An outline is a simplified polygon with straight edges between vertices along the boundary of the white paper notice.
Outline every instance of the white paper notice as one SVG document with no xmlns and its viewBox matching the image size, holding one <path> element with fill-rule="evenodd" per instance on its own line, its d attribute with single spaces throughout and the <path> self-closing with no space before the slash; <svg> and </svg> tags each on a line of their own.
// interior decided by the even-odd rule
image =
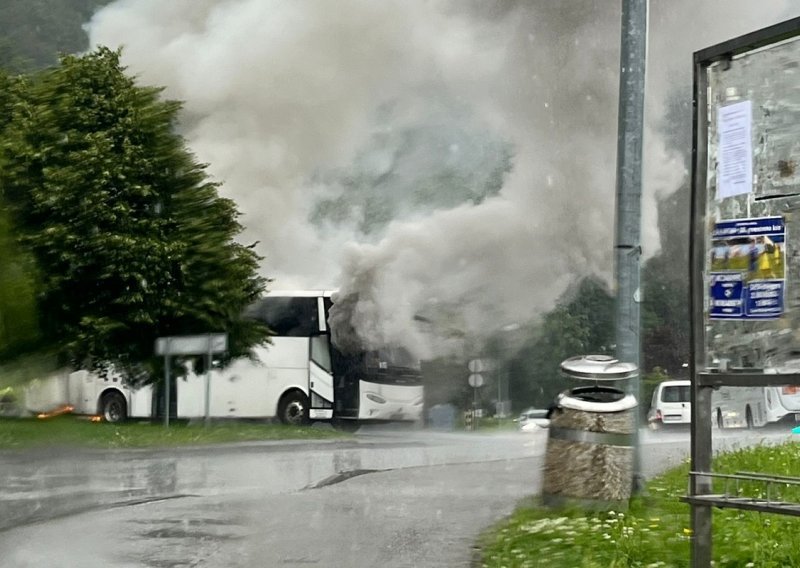
<svg viewBox="0 0 800 568">
<path fill-rule="evenodd" d="M 752 113 L 752 106 L 751 101 L 744 101 L 723 107 L 718 110 L 718 131 L 719 135 L 718 158 L 718 186 L 717 199 L 733 196 L 752 192 L 752 140 L 751 135 Z"/>
</svg>

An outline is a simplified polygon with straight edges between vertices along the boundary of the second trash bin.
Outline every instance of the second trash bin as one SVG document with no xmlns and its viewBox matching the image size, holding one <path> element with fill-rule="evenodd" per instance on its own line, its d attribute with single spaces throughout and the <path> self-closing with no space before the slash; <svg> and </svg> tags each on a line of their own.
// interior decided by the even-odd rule
<svg viewBox="0 0 800 568">
<path fill-rule="evenodd" d="M 544 504 L 553 506 L 570 504 L 594 509 L 625 508 L 632 492 L 637 403 L 635 397 L 614 386 L 607 386 L 607 382 L 634 378 L 638 370 L 634 364 L 620 362 L 609 356 L 571 357 L 561 364 L 562 373 L 567 377 L 591 381 L 595 384 L 571 389 L 560 394 L 551 410 L 542 495 Z"/>
</svg>

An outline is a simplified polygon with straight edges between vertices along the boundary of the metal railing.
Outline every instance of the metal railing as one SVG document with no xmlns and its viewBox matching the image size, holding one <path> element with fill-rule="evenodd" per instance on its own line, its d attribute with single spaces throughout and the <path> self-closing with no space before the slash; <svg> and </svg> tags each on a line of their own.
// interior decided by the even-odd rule
<svg viewBox="0 0 800 568">
<path fill-rule="evenodd" d="M 707 472 L 689 471 L 689 495 L 681 498 L 682 501 L 695 505 L 713 506 L 719 508 L 728 508 L 796 516 L 800 516 L 800 502 L 788 501 L 776 497 L 776 486 L 788 487 L 793 486 L 800 487 L 800 478 L 796 477 L 773 475 L 748 472 L 738 472 L 734 474 L 727 474 Z M 708 485 L 716 479 L 724 480 L 723 490 L 720 494 L 712 492 L 700 495 L 691 495 L 692 483 Z M 756 497 L 742 495 L 743 491 L 742 482 L 762 484 L 763 488 Z M 734 491 L 730 493 L 732 483 Z"/>
</svg>

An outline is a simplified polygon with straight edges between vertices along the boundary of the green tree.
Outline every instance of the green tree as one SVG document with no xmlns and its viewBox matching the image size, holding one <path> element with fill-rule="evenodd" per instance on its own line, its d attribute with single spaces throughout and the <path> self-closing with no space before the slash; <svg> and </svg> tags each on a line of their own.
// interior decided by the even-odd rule
<svg viewBox="0 0 800 568">
<path fill-rule="evenodd" d="M 83 26 L 90 18 L 96 9 L 108 3 L 108 0 L 4 0 L 0 5 L 0 67 L 16 72 L 28 71 L 57 64 L 59 53 L 72 53 L 84 50 L 88 47 L 88 37 Z"/>
<path fill-rule="evenodd" d="M 647 261 L 642 270 L 642 285 L 645 293 L 642 307 L 642 367 L 645 374 L 658 367 L 673 378 L 684 372 L 682 365 L 689 360 L 689 318 L 688 235 L 689 188 L 685 186 L 659 202 L 659 225 L 662 249 L 657 255 Z"/>
<path fill-rule="evenodd" d="M 40 336 L 36 314 L 35 289 L 35 267 L 32 256 L 17 245 L 10 214 L 4 200 L 0 194 L 0 360 L 6 359 L 22 351 L 32 348 Z M 2 138 L 12 112 L 19 99 L 25 83 L 22 79 L 9 77 L 0 70 L 0 140 Z"/>
<path fill-rule="evenodd" d="M 63 351 L 76 365 L 109 360 L 132 375 L 139 372 L 152 372 L 154 339 L 161 335 L 226 331 L 230 334 L 230 356 L 246 354 L 251 346 L 266 341 L 268 332 L 261 324 L 242 318 L 243 310 L 261 294 L 267 281 L 256 274 L 260 258 L 253 250 L 234 241 L 241 228 L 234 202 L 218 197 L 217 185 L 209 180 L 203 164 L 198 164 L 173 129 L 180 106 L 177 102 L 159 100 L 159 89 L 137 86 L 120 65 L 119 52 L 103 48 L 82 57 L 66 56 L 60 66 L 39 74 L 14 108 L 0 150 L 0 188 L 22 235 L 20 244 L 33 252 L 41 275 L 40 309 L 43 330 L 48 338 L 64 345 Z"/>
<path fill-rule="evenodd" d="M 560 362 L 572 356 L 612 352 L 613 332 L 613 299 L 602 282 L 594 278 L 584 278 L 573 289 L 568 291 L 556 307 L 545 315 L 541 324 L 532 330 L 529 339 L 517 355 L 509 362 L 510 392 L 516 410 L 533 405 L 546 406 L 551 402 L 557 393 L 572 386 L 560 374 Z"/>
</svg>

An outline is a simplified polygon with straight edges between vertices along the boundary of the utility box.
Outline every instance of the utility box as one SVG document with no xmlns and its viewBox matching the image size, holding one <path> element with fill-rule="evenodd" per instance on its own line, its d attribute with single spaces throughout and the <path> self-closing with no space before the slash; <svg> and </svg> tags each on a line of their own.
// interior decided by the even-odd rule
<svg viewBox="0 0 800 568">
<path fill-rule="evenodd" d="M 561 392 L 550 411 L 550 423 L 542 495 L 543 503 L 548 506 L 574 505 L 589 509 L 625 509 L 633 487 L 637 417 L 637 402 L 634 396 L 608 383 L 634 378 L 638 372 L 636 365 L 620 362 L 612 357 L 599 355 L 571 358 L 561 363 L 561 372 L 566 377 L 595 383 Z"/>
</svg>

